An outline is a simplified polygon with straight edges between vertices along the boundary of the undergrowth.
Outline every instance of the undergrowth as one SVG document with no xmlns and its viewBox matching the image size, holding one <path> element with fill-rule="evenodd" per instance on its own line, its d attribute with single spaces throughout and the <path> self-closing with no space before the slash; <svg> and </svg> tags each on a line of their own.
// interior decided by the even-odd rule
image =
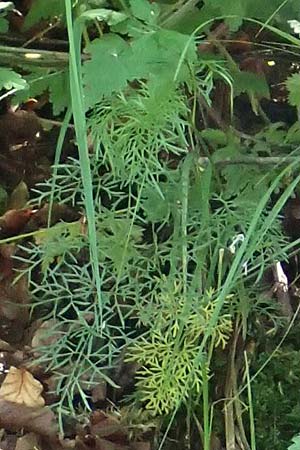
<svg viewBox="0 0 300 450">
<path fill-rule="evenodd" d="M 52 178 L 35 188 L 34 204 L 56 203 L 74 206 L 81 214 L 81 221 L 69 224 L 58 224 L 37 235 L 30 243 L 19 247 L 33 298 L 33 309 L 49 324 L 47 335 L 53 336 L 52 345 L 39 346 L 36 363 L 46 366 L 56 379 L 57 408 L 62 426 L 64 415 L 75 415 L 78 410 L 73 398 L 79 394 L 81 406 L 90 409 L 90 395 L 92 387 L 102 381 L 117 389 L 112 370 L 121 357 L 137 366 L 135 390 L 126 400 L 136 411 L 148 410 L 151 417 L 163 416 L 168 418 L 167 430 L 160 443 L 161 448 L 178 410 L 192 406 L 200 414 L 203 425 L 199 432 L 207 450 L 214 413 L 211 384 L 218 367 L 218 356 L 229 357 L 237 328 L 244 342 L 258 325 L 264 323 L 276 330 L 285 324 L 279 308 L 262 288 L 263 274 L 277 261 L 286 261 L 292 248 L 282 230 L 280 214 L 287 200 L 297 187 L 300 177 L 295 170 L 297 159 L 287 167 L 257 168 L 216 165 L 223 159 L 259 153 L 259 149 L 243 139 L 232 130 L 199 132 L 196 125 L 199 95 L 210 107 L 215 81 L 220 78 L 227 84 L 231 98 L 235 95 L 233 80 L 237 73 L 224 58 L 200 58 L 197 52 L 202 25 L 190 36 L 162 28 L 158 19 L 160 12 L 145 1 L 129 2 L 130 13 L 107 18 L 112 33 L 88 44 L 93 59 L 81 67 L 79 57 L 81 38 L 87 24 L 98 16 L 94 10 L 87 10 L 75 20 L 71 13 L 71 0 L 66 0 L 66 20 L 70 43 L 70 91 L 79 155 L 61 164 L 57 155 Z M 256 410 L 256 399 L 253 407 L 251 374 L 246 373 L 242 384 L 250 389 L 240 398 Z M 99 54 L 110 64 L 111 73 L 97 66 Z M 269 144 L 266 134 L 257 136 L 267 153 Z M 250 429 L 254 419 L 245 406 L 244 414 Z M 100 82 L 96 85 L 93 64 L 101 71 Z M 258 397 L 264 401 L 264 378 L 258 389 Z M 124 37 L 130 34 L 133 46 L 129 47 Z M 114 73 L 122 66 L 125 72 L 120 75 Z M 227 390 L 232 397 L 239 391 Z M 200 163 L 203 156 L 208 157 L 205 164 Z M 207 149 L 214 147 L 212 158 Z M 225 361 L 221 369 L 228 370 Z M 258 444 L 261 431 L 258 426 Z"/>
</svg>

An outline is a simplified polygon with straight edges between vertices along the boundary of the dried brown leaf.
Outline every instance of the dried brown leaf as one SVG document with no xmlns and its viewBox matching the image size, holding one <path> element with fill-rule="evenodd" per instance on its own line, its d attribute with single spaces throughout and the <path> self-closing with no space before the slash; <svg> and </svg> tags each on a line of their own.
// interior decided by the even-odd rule
<svg viewBox="0 0 300 450">
<path fill-rule="evenodd" d="M 14 350 L 14 348 L 7 342 L 1 339 L 0 340 L 0 352 L 4 352 L 2 351 L 9 352 L 13 352 Z"/>
<path fill-rule="evenodd" d="M 9 431 L 18 431 L 23 429 L 27 432 L 33 432 L 46 437 L 53 438 L 57 435 L 57 428 L 54 421 L 54 413 L 46 407 L 38 408 L 33 408 L 20 404 L 0 399 L 0 428 L 3 428 Z"/>
<path fill-rule="evenodd" d="M 43 390 L 43 387 L 40 382 L 33 377 L 32 374 L 25 369 L 18 369 L 12 365 L 0 389 L 0 397 L 5 400 L 16 403 L 25 405 L 31 407 L 36 407 L 43 406 L 45 403 L 43 398 L 41 394 Z"/>
<path fill-rule="evenodd" d="M 22 232 L 25 226 L 34 212 L 29 208 L 20 210 L 12 209 L 7 211 L 4 215 L 0 217 L 0 235 L 1 239 L 2 239 L 17 235 Z"/>
<path fill-rule="evenodd" d="M 1 430 L 4 432 L 0 434 L 4 436 L 1 436 L 0 442 L 0 446 L 1 450 L 15 450 L 17 438 L 18 437 L 14 434 L 9 434 L 5 433 L 5 430 Z"/>
<path fill-rule="evenodd" d="M 135 442 L 130 445 L 130 450 L 151 450 L 151 447 L 150 442 Z"/>
<path fill-rule="evenodd" d="M 16 443 L 15 450 L 30 450 L 39 449 L 40 447 L 40 441 L 39 436 L 34 433 L 28 433 L 23 436 L 18 438 Z"/>
<path fill-rule="evenodd" d="M 95 439 L 91 439 L 88 435 L 86 438 L 82 440 L 81 439 L 77 439 L 75 449 L 78 450 L 91 450 L 89 449 L 98 450 L 130 450 L 128 446 L 126 445 L 122 445 L 116 444 L 107 440 L 96 437 Z"/>
<path fill-rule="evenodd" d="M 107 384 L 105 380 L 101 380 L 97 385 L 92 388 L 91 394 L 92 400 L 94 403 L 105 400 L 107 395 Z"/>
</svg>

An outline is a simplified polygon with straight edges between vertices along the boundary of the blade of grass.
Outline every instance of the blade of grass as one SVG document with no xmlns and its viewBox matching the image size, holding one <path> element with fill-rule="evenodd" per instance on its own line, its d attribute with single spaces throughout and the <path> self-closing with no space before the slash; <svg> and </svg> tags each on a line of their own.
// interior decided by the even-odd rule
<svg viewBox="0 0 300 450">
<path fill-rule="evenodd" d="M 51 219 L 53 203 L 54 199 L 57 169 L 61 156 L 63 146 L 65 137 L 72 114 L 72 110 L 69 106 L 64 118 L 62 125 L 60 129 L 59 136 L 57 141 L 55 154 L 53 174 L 52 177 L 52 184 L 50 198 L 49 202 L 48 223 L 49 228 L 51 224 Z"/>
<path fill-rule="evenodd" d="M 78 36 L 74 37 L 74 33 L 72 13 L 72 5 L 71 0 L 65 0 L 66 14 L 70 51 L 70 89 L 71 93 L 72 109 L 78 146 L 84 192 L 85 204 L 88 227 L 88 232 L 90 244 L 90 252 L 94 278 L 96 286 L 97 296 L 99 307 L 99 313 L 102 317 L 101 277 L 100 276 L 98 256 L 98 248 L 93 191 L 92 179 L 87 138 L 87 129 L 85 111 L 80 72 L 81 64 L 77 54 L 80 54 L 80 48 L 78 44 L 80 40 Z M 78 43 L 76 48 L 75 41 Z"/>
<path fill-rule="evenodd" d="M 254 413 L 252 397 L 251 384 L 250 376 L 249 371 L 249 365 L 246 351 L 244 351 L 245 367 L 246 371 L 247 389 L 248 392 L 249 410 L 250 434 L 251 450 L 256 450 L 255 425 L 254 418 Z"/>
<path fill-rule="evenodd" d="M 255 230 L 261 215 L 269 200 L 271 195 L 278 186 L 282 178 L 294 167 L 299 163 L 300 159 L 281 171 L 260 201 L 250 224 L 244 240 L 237 252 L 233 261 L 230 269 L 222 289 L 218 297 L 217 305 L 207 325 L 206 330 L 200 343 L 197 357 L 195 359 L 194 364 L 203 353 L 205 349 L 207 341 L 211 337 L 213 330 L 216 325 L 223 306 L 224 302 L 234 283 L 239 277 L 240 269 L 242 261 L 247 253 L 255 252 L 255 245 L 252 244 L 257 240 L 255 239 L 251 243 L 250 239 L 255 235 Z M 161 449 L 167 437 L 167 436 L 182 400 L 180 399 L 171 417 L 159 447 L 159 450 Z M 300 174 L 296 179 L 299 184 L 300 181 Z M 281 197 L 286 197 L 285 192 Z M 242 393 L 240 390 L 238 394 Z"/>
</svg>

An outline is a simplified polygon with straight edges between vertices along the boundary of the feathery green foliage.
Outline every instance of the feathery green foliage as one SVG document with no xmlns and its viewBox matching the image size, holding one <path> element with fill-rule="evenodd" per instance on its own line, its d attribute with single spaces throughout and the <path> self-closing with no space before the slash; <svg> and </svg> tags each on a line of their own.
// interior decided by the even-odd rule
<svg viewBox="0 0 300 450">
<path fill-rule="evenodd" d="M 196 117 L 203 106 L 210 108 L 216 80 L 225 82 L 231 100 L 244 91 L 253 100 L 257 96 L 269 97 L 269 90 L 265 79 L 238 70 L 224 56 L 200 55 L 197 46 L 203 41 L 199 33 L 213 21 L 214 15 L 233 14 L 225 19 L 232 30 L 237 29 L 252 6 L 247 2 L 205 2 L 200 11 L 202 19 L 189 35 L 181 31 L 173 7 L 143 0 L 124 2 L 118 11 L 90 2 L 65 0 L 64 5 L 56 3 L 42 12 L 38 1 L 28 18 L 28 26 L 54 12 L 66 21 L 70 47 L 70 68 L 57 71 L 33 70 L 20 79 L 15 76 L 10 87 L 17 89 L 16 79 L 24 89 L 19 95 L 36 95 L 48 90 L 55 115 L 68 108 L 61 135 L 52 178 L 35 189 L 34 203 L 54 202 L 74 206 L 82 211 L 83 220 L 70 224 L 59 224 L 36 235 L 32 243 L 22 246 L 22 258 L 34 300 L 34 308 L 53 325 L 47 332 L 53 339 L 53 345 L 38 347 L 39 361 L 55 374 L 59 399 L 56 406 L 61 417 L 77 413 L 73 400 L 78 393 L 82 403 L 88 410 L 91 388 L 102 380 L 115 387 L 110 371 L 125 348 L 127 360 L 137 364 L 136 389 L 127 401 L 139 412 L 145 408 L 153 415 L 170 417 L 169 427 L 180 408 L 192 406 L 198 411 L 203 402 L 205 450 L 209 444 L 210 383 L 214 375 L 216 351 L 226 353 L 236 325 L 241 323 L 241 336 L 245 340 L 255 314 L 258 321 L 265 317 L 277 326 L 280 322 L 278 310 L 267 301 L 259 283 L 265 270 L 278 260 L 286 260 L 293 246 L 282 232 L 279 216 L 287 200 L 298 186 L 297 161 L 287 167 L 255 167 L 217 164 L 225 160 L 276 152 L 277 143 L 289 151 L 300 141 L 297 127 L 286 132 L 277 125 L 260 132 L 248 141 L 233 130 L 197 129 Z M 72 110 L 79 155 L 60 164 L 59 159 L 63 135 L 71 115 Z M 100 35 L 83 47 L 90 57 L 81 62 L 82 37 L 95 22 Z M 298 79 L 295 75 L 287 81 L 291 104 L 298 106 L 296 88 Z M 269 14 L 269 4 L 252 15 L 252 23 Z M 247 369 L 248 399 L 253 407 L 251 372 Z M 251 408 L 250 423 L 253 450 L 256 442 L 254 433 L 255 417 Z M 284 13 L 283 7 L 275 1 L 278 12 Z M 109 32 L 103 34 L 102 23 L 109 27 Z M 201 158 L 206 155 L 208 164 L 202 165 Z M 35 276 L 37 267 L 40 271 L 39 280 Z M 290 184 L 285 182 L 286 177 L 292 177 Z"/>
</svg>

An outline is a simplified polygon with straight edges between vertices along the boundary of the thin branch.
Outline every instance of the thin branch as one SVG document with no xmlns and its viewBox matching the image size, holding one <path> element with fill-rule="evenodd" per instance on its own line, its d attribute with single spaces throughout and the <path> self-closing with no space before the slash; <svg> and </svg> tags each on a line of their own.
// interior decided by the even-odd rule
<svg viewBox="0 0 300 450">
<path fill-rule="evenodd" d="M 67 52 L 69 45 L 68 41 L 60 39 L 44 37 L 43 37 L 33 42 L 34 43 L 30 47 L 36 50 L 40 49 L 45 50 L 51 50 Z M 0 45 L 4 45 L 8 47 L 20 47 L 27 48 L 26 42 L 28 42 L 24 36 L 19 36 L 2 34 L 0 37 Z"/>
<path fill-rule="evenodd" d="M 1 66 L 7 66 L 11 67 L 28 65 L 40 67 L 55 68 L 63 68 L 68 67 L 69 63 L 69 54 L 64 52 L 51 51 L 45 50 L 28 49 L 15 47 L 9 47 L 0 45 L 0 62 Z M 90 57 L 87 55 L 82 55 L 82 59 L 85 60 Z"/>
</svg>

